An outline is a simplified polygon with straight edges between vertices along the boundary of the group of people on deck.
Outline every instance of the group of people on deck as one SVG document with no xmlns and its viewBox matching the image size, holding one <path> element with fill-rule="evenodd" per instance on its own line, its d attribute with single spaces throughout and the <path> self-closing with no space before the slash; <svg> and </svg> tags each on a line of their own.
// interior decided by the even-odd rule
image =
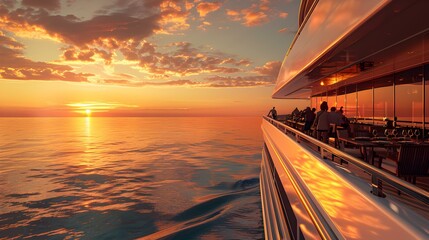
<svg viewBox="0 0 429 240">
<path fill-rule="evenodd" d="M 336 107 L 331 107 L 330 112 L 327 112 L 329 108 L 327 102 L 323 101 L 320 106 L 320 111 L 316 115 L 312 125 L 316 131 L 317 135 L 317 139 L 318 139 L 326 143 L 328 142 L 330 129 L 332 123 L 338 126 L 342 126 L 346 128 L 348 127 L 348 120 L 344 115 L 342 107 L 337 111 Z"/>
<path fill-rule="evenodd" d="M 308 107 L 304 110 L 300 111 L 296 108 L 292 114 L 292 116 L 297 116 L 304 119 L 305 123 L 303 129 L 305 133 L 309 135 L 313 135 L 313 129 L 315 130 L 317 139 L 318 139 L 326 143 L 328 143 L 331 124 L 335 124 L 337 126 L 341 126 L 348 129 L 349 120 L 345 117 L 342 106 L 338 111 L 336 107 L 331 107 L 329 112 L 328 102 L 323 101 L 320 106 L 320 110 L 316 114 L 316 109 Z M 274 106 L 267 115 L 273 119 L 277 119 L 277 112 Z"/>
</svg>

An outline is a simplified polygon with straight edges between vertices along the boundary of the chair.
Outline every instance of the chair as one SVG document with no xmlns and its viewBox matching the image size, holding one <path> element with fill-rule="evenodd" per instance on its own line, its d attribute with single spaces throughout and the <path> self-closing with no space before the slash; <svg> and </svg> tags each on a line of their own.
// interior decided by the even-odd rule
<svg viewBox="0 0 429 240">
<path fill-rule="evenodd" d="M 351 133 L 353 137 L 371 137 L 372 135 L 370 131 L 370 126 L 368 125 L 355 123 L 349 125 L 350 129 L 350 133 Z"/>
<path fill-rule="evenodd" d="M 329 143 L 335 145 L 333 146 L 337 148 L 338 146 L 338 144 L 337 129 L 337 125 L 335 124 L 330 124 L 329 136 L 328 139 Z"/>
<path fill-rule="evenodd" d="M 399 149 L 398 157 L 392 156 L 388 156 L 385 160 L 393 161 L 394 165 L 394 169 L 395 173 L 398 177 L 403 178 L 407 181 L 412 182 L 414 185 L 416 182 L 416 177 L 429 176 L 429 144 L 416 144 L 410 143 L 408 144 L 402 144 Z M 382 160 L 380 160 L 379 167 L 382 167 Z"/>
<path fill-rule="evenodd" d="M 348 130 L 346 129 L 337 129 L 337 130 L 338 148 L 342 151 L 352 156 L 360 159 L 363 157 L 360 149 L 358 148 L 353 148 L 347 145 L 345 142 L 341 141 L 341 138 L 348 138 L 349 136 Z M 343 161 L 344 160 L 341 160 L 341 164 Z"/>
</svg>

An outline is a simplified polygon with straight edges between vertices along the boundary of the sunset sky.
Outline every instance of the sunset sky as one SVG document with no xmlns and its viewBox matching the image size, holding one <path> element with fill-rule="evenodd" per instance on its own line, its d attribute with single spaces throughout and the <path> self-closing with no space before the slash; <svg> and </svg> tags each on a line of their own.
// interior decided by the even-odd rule
<svg viewBox="0 0 429 240">
<path fill-rule="evenodd" d="M 267 113 L 273 105 L 280 113 L 291 112 L 297 105 L 300 109 L 309 103 L 305 101 L 272 100 L 271 95 L 283 57 L 297 30 L 297 19 L 299 0 L 224 0 L 214 1 L 192 0 L 41 0 L 0 0 L 0 116 L 84 116 L 88 114 L 95 116 L 202 116 L 259 115 Z"/>
</svg>

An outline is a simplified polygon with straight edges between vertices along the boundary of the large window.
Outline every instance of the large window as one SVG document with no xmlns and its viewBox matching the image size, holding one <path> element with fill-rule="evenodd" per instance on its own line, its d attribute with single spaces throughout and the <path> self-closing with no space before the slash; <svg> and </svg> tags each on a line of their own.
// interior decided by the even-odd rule
<svg viewBox="0 0 429 240">
<path fill-rule="evenodd" d="M 344 113 L 346 117 L 357 117 L 357 98 L 356 85 L 351 85 L 346 87 L 346 92 L 345 99 L 346 103 L 345 107 L 345 111 Z"/>
<path fill-rule="evenodd" d="M 317 110 L 317 97 L 312 97 L 311 100 L 311 108 L 316 108 Z"/>
<path fill-rule="evenodd" d="M 425 65 L 424 69 L 425 87 L 425 116 L 426 128 L 429 128 L 429 64 L 427 65 Z"/>
<path fill-rule="evenodd" d="M 329 108 L 330 109 L 331 107 L 335 107 L 337 106 L 336 97 L 337 93 L 336 95 L 336 90 L 332 91 L 329 91 L 328 94 L 328 102 L 327 100 Z"/>
<path fill-rule="evenodd" d="M 326 92 L 322 94 L 320 100 L 319 106 L 320 108 L 320 103 L 322 103 L 324 101 L 328 102 L 328 98 Z"/>
<path fill-rule="evenodd" d="M 317 102 L 316 109 L 319 110 L 320 109 L 320 105 L 322 101 L 322 97 L 320 96 L 317 97 Z"/>
<path fill-rule="evenodd" d="M 357 85 L 357 89 L 358 91 L 357 95 L 358 101 L 358 117 L 368 119 L 373 118 L 373 96 L 372 83 L 370 80 L 369 82 L 361 83 Z"/>
<path fill-rule="evenodd" d="M 423 119 L 423 97 L 422 90 L 423 70 L 422 66 L 405 71 L 395 74 L 395 110 L 398 121 L 406 121 L 406 123 L 410 123 L 417 126 L 421 126 Z"/>
<path fill-rule="evenodd" d="M 374 80 L 373 85 L 374 83 L 374 118 L 379 119 L 386 117 L 392 120 L 394 119 L 394 99 L 393 78 L 393 74 L 388 76 L 384 77 Z"/>
<path fill-rule="evenodd" d="M 345 111 L 345 103 L 346 105 L 345 96 L 345 87 L 340 87 L 337 91 L 337 107 L 338 111 L 341 107 L 343 107 L 343 111 Z"/>
</svg>

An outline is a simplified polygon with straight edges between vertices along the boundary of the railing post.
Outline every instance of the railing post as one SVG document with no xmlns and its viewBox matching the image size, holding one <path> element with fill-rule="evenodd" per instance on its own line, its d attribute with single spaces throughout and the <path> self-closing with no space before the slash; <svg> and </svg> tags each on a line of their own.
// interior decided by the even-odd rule
<svg viewBox="0 0 429 240">
<path fill-rule="evenodd" d="M 382 182 L 377 176 L 373 174 L 371 178 L 371 183 L 372 189 L 371 193 L 379 197 L 386 197 L 382 190 L 383 189 Z"/>
</svg>

